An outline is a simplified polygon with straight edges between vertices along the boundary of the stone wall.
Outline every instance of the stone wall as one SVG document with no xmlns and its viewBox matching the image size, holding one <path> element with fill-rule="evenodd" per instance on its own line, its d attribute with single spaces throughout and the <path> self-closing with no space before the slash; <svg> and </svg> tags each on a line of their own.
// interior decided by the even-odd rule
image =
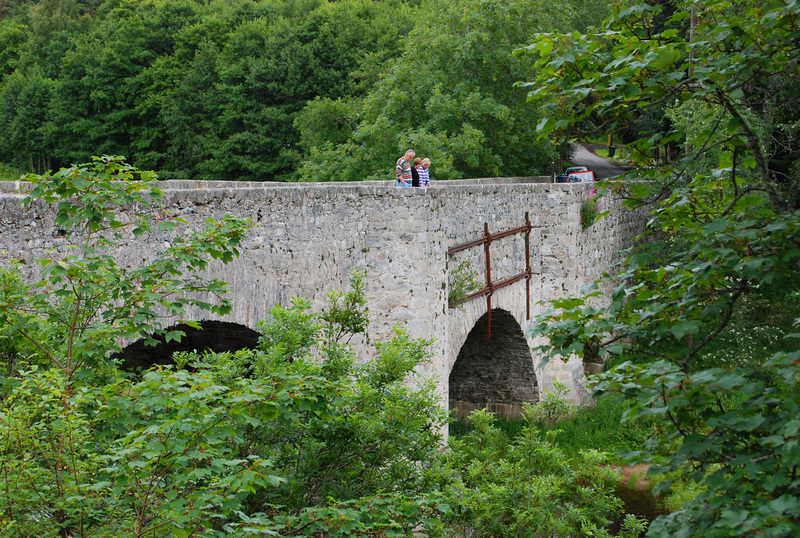
<svg viewBox="0 0 800 538">
<path fill-rule="evenodd" d="M 292 297 L 308 297 L 315 309 L 322 309 L 330 290 L 346 290 L 351 268 L 365 270 L 371 323 L 367 336 L 356 342 L 357 351 L 366 358 L 374 354 L 373 342 L 391 338 L 393 326 L 405 327 L 413 338 L 435 338 L 432 361 L 418 373 L 437 378 L 443 404 L 448 401 L 448 378 L 467 338 L 487 309 L 486 298 L 474 299 L 456 309 L 448 307 L 449 276 L 459 259 L 468 259 L 481 278 L 485 278 L 485 257 L 480 247 L 449 257 L 448 248 L 483 237 L 485 226 L 493 233 L 524 225 L 526 211 L 531 221 L 530 258 L 533 274 L 530 284 L 530 306 L 532 316 L 544 308 L 537 302 L 577 292 L 599 275 L 642 226 L 642 219 L 620 208 L 615 200 L 604 201 L 611 214 L 584 232 L 579 225 L 580 207 L 588 187 L 581 184 L 550 184 L 547 178 L 495 178 L 436 183 L 429 189 L 395 189 L 390 182 L 314 184 L 242 183 L 184 181 L 163 181 L 167 208 L 189 221 L 178 234 L 200 227 L 206 219 L 230 213 L 253 221 L 240 258 L 226 266 L 213 266 L 206 275 L 228 281 L 232 290 L 233 310 L 224 320 L 254 328 L 274 304 L 287 305 Z M 64 237 L 54 224 L 52 208 L 39 205 L 24 210 L 18 206 L 13 184 L 0 185 L 0 240 L 5 264 L 11 259 L 22 259 L 30 277 L 35 269 L 32 260 L 45 254 L 45 249 L 63 247 Z M 572 387 L 572 400 L 577 403 L 584 399 L 582 363 L 577 360 L 552 362 L 542 371 L 536 357 L 529 358 L 537 379 L 536 387 L 526 386 L 525 374 L 509 380 L 514 394 L 530 394 L 551 388 L 555 378 Z M 497 242 L 492 247 L 492 280 L 497 281 L 525 270 L 524 235 L 515 235 Z M 529 331 L 525 279 L 493 293 L 491 306 L 503 312 L 507 322 L 515 321 L 523 335 Z M 126 264 L 135 265 L 150 259 L 171 241 L 166 234 L 136 239 L 132 238 L 117 254 Z M 536 344 L 536 337 L 527 336 L 528 345 Z"/>
</svg>

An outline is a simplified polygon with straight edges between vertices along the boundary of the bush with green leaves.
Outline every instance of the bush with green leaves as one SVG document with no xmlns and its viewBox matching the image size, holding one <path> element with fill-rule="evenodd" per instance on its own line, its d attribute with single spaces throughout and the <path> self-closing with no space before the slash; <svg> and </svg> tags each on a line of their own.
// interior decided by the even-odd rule
<svg viewBox="0 0 800 538">
<path fill-rule="evenodd" d="M 449 289 L 448 294 L 448 304 L 452 307 L 459 307 L 460 304 L 466 301 L 470 293 L 479 290 L 482 286 L 479 280 L 477 271 L 473 270 L 470 265 L 469 260 L 463 259 L 456 262 L 454 261 L 455 266 L 450 275 Z"/>
<path fill-rule="evenodd" d="M 0 164 L 0 181 L 15 181 L 19 179 L 22 174 L 17 170 L 10 166 L 2 164 Z"/>
<path fill-rule="evenodd" d="M 230 216 L 208 222 L 204 229 L 177 239 L 152 261 L 134 268 L 120 266 L 112 254 L 125 237 L 173 230 L 182 221 L 168 216 L 158 205 L 162 195 L 152 174 L 135 170 L 118 157 L 102 156 L 88 163 L 41 176 L 25 177 L 23 205 L 52 204 L 56 207 L 56 224 L 65 231 L 68 248 L 52 251 L 36 262 L 41 266 L 39 282 L 24 282 L 13 265 L 0 270 L 0 310 L 6 374 L 3 380 L 0 428 L 3 432 L 3 531 L 5 535 L 114 533 L 130 526 L 136 535 L 146 535 L 158 519 L 152 516 L 152 505 L 166 503 L 169 479 L 164 476 L 176 457 L 184 467 L 187 463 L 176 447 L 184 438 L 175 432 L 183 428 L 189 438 L 198 435 L 189 424 L 173 419 L 169 434 L 160 435 L 156 424 L 148 434 L 139 434 L 139 445 L 148 445 L 148 457 L 159 462 L 143 497 L 150 501 L 140 509 L 120 486 L 127 472 L 113 469 L 116 455 L 135 456 L 120 446 L 121 438 L 136 427 L 120 418 L 130 409 L 124 398 L 133 398 L 133 387 L 108 359 L 124 338 L 153 335 L 166 322 L 181 318 L 190 306 L 223 314 L 229 307 L 225 299 L 214 305 L 192 297 L 194 292 L 220 296 L 226 290 L 223 282 L 200 279 L 196 273 L 216 259 L 226 263 L 236 255 L 248 223 Z M 169 421 L 170 412 L 179 414 L 182 408 L 164 394 L 160 416 Z M 132 510 L 137 513 L 135 520 L 117 515 Z M 123 216 L 133 205 L 137 210 L 133 218 Z M 157 458 L 152 449 L 162 450 L 164 458 Z M 149 409 L 158 412 L 158 402 L 152 402 Z M 173 490 L 173 500 L 182 496 Z"/>
<path fill-rule="evenodd" d="M 18 378 L 0 405 L 0 429 L 3 433 L 3 488 L 0 494 L 5 511 L 0 523 L 4 536 L 79 534 L 162 536 L 327 533 L 332 536 L 357 536 L 382 531 L 386 536 L 406 535 L 422 524 L 436 529 L 439 514 L 447 508 L 422 495 L 428 488 L 422 466 L 433 460 L 440 446 L 439 430 L 445 417 L 435 402 L 432 384 L 418 383 L 423 388 L 412 391 L 404 381 L 425 356 L 428 343 L 411 341 L 400 331 L 394 339 L 382 345 L 377 361 L 359 366 L 347 350 L 327 342 L 324 361 L 315 360 L 305 351 L 323 343 L 309 340 L 309 347 L 285 345 L 298 339 L 264 339 L 263 349 L 226 354 L 181 357 L 180 363 L 192 366 L 192 370 L 165 368 L 150 370 L 139 381 L 119 375 L 100 384 L 69 380 L 62 370 L 33 368 Z M 315 332 L 310 326 L 276 329 L 308 307 L 300 300 L 285 317 L 276 306 L 272 333 Z M 288 361 L 287 348 L 295 350 Z"/>
<path fill-rule="evenodd" d="M 608 453 L 610 463 L 620 465 L 626 462 L 618 454 L 638 450 L 647 440 L 660 430 L 660 419 L 655 417 L 630 418 L 622 424 L 621 419 L 628 408 L 624 401 L 619 401 L 615 395 L 600 396 L 588 404 L 572 410 L 569 415 L 562 418 L 550 426 L 540 420 L 537 422 L 543 432 L 557 431 L 557 446 L 571 460 L 579 458 L 582 450 L 596 450 Z M 509 440 L 517 436 L 526 425 L 524 418 L 510 418 L 496 417 L 495 423 Z M 474 427 L 468 420 L 458 420 L 450 425 L 450 438 L 461 438 Z"/>
<path fill-rule="evenodd" d="M 699 495 L 684 504 L 681 510 L 654 522 L 651 528 L 652 535 L 671 534 L 682 536 L 713 535 L 739 535 L 768 530 L 772 536 L 791 536 L 799 530 L 797 520 L 799 512 L 797 469 L 800 463 L 796 448 L 800 437 L 796 414 L 800 406 L 800 375 L 797 368 L 800 352 L 778 354 L 763 363 L 763 367 L 775 369 L 777 376 L 771 384 L 739 370 L 710 369 L 688 374 L 671 362 L 661 361 L 639 366 L 627 363 L 611 371 L 596 382 L 595 389 L 624 395 L 630 402 L 630 416 L 661 416 L 671 424 L 669 434 L 651 439 L 644 450 L 630 454 L 643 459 L 664 451 L 661 446 L 671 443 L 670 435 L 679 434 L 681 443 L 666 462 L 651 469 L 655 473 L 681 471 L 701 487 Z M 725 392 L 740 392 L 745 400 L 737 407 L 723 405 L 719 397 L 709 396 Z M 667 480 L 654 490 L 654 495 L 670 486 Z"/>
<path fill-rule="evenodd" d="M 264 335 L 259 349 L 220 354 L 188 355 L 181 359 L 196 372 L 153 370 L 112 406 L 129 410 L 127 414 L 116 411 L 108 419 L 128 425 L 110 472 L 128 477 L 123 484 L 116 480 L 118 491 L 145 505 L 153 481 L 171 486 L 161 493 L 168 502 L 159 505 L 158 496 L 149 501 L 152 518 L 208 535 L 232 533 L 351 536 L 382 532 L 387 536 L 406 535 L 426 520 L 435 529 L 440 509 L 423 494 L 429 488 L 420 467 L 433 459 L 440 445 L 440 430 L 444 415 L 436 404 L 432 385 L 420 379 L 416 390 L 405 383 L 419 362 L 427 357 L 427 342 L 413 342 L 400 330 L 394 339 L 379 346 L 379 357 L 371 363 L 357 364 L 355 355 L 335 341 L 323 339 L 320 326 L 304 300 L 296 300 L 288 308 L 274 307 L 272 320 L 260 325 Z M 175 505 L 196 507 L 191 517 L 177 518 Z"/>
<path fill-rule="evenodd" d="M 591 449 L 604 451 L 609 453 L 612 463 L 619 464 L 624 462 L 617 454 L 639 449 L 659 428 L 658 419 L 652 417 L 633 419 L 621 423 L 622 416 L 627 410 L 627 406 L 612 395 L 606 397 L 599 397 L 589 404 L 576 409 L 567 417 L 560 420 L 550 427 L 544 426 L 548 430 L 558 430 L 558 445 L 571 458 L 579 457 L 579 451 Z"/>
<path fill-rule="evenodd" d="M 545 433 L 539 428 L 533 408 L 528 407 L 525 413 L 526 427 L 510 442 L 496 425 L 494 416 L 483 409 L 470 414 L 471 430 L 459 439 L 453 439 L 442 473 L 450 472 L 451 482 L 442 490 L 453 514 L 445 517 L 447 535 L 460 536 L 467 534 L 478 537 L 534 537 L 610 536 L 606 528 L 612 517 L 622 512 L 622 503 L 614 494 L 619 477 L 618 471 L 605 467 L 606 457 L 602 452 L 592 450 L 581 453 L 579 458 L 570 462 L 555 442 L 556 432 Z M 635 538 L 643 529 L 643 523 L 629 517 L 620 536 Z"/>
<path fill-rule="evenodd" d="M 585 230 L 592 226 L 600 217 L 603 207 L 602 200 L 597 189 L 592 188 L 587 191 L 586 199 L 581 203 L 580 218 L 580 223 L 583 230 Z"/>
<path fill-rule="evenodd" d="M 6 286 L 0 298 L 0 323 L 36 350 L 37 363 L 58 367 L 69 377 L 93 371 L 108 363 L 107 352 L 119 350 L 119 341 L 141 337 L 149 339 L 164 326 L 181 322 L 189 306 L 221 315 L 231 310 L 224 282 L 201 278 L 197 273 L 216 260 L 227 263 L 235 257 L 248 225 L 247 221 L 229 215 L 207 221 L 202 229 L 188 234 L 175 234 L 170 246 L 148 263 L 133 267 L 120 266 L 112 253 L 128 237 L 147 236 L 155 232 L 171 233 L 186 221 L 170 215 L 159 205 L 163 195 L 152 173 L 138 171 L 117 156 L 101 156 L 91 162 L 43 175 L 29 175 L 24 178 L 22 205 L 51 204 L 56 208 L 55 224 L 66 232 L 66 248 L 49 252 L 35 263 L 41 267 L 40 280 L 26 283 L 12 277 L 13 269 L 4 279 Z M 201 293 L 218 300 L 215 304 L 199 299 Z M 39 329 L 47 326 L 46 335 Z M 168 338 L 179 336 L 173 332 Z"/>
<path fill-rule="evenodd" d="M 569 389 L 562 383 L 557 380 L 553 380 L 553 389 L 544 391 L 544 394 L 536 404 L 531 404 L 527 411 L 531 418 L 549 427 L 551 427 L 561 420 L 568 417 L 572 414 L 573 409 L 564 397 L 569 393 Z"/>
</svg>

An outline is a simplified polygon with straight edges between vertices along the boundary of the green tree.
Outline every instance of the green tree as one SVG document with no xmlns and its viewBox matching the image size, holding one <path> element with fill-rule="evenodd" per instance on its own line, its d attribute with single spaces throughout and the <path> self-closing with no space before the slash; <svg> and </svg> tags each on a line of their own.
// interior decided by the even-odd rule
<svg viewBox="0 0 800 538">
<path fill-rule="evenodd" d="M 17 66 L 23 69 L 34 69 L 38 66 L 47 77 L 54 79 L 58 78 L 61 63 L 67 50 L 71 48 L 75 37 L 86 34 L 92 27 L 92 17 L 86 13 L 87 7 L 79 1 L 67 0 L 48 0 L 39 2 L 31 2 L 21 9 L 15 20 L 26 27 L 26 41 L 21 51 L 21 56 Z"/>
<path fill-rule="evenodd" d="M 40 43 L 48 41 L 51 34 L 66 30 L 80 17 L 80 7 L 76 0 L 41 0 L 35 4 L 31 5 L 26 15 L 30 23 L 35 40 Z"/>
<path fill-rule="evenodd" d="M 679 159 L 649 172 L 636 172 L 655 181 L 610 184 L 636 207 L 655 202 L 647 233 L 614 272 L 610 307 L 601 309 L 588 306 L 587 298 L 600 292 L 588 289 L 585 297 L 556 300 L 551 311 L 540 316 L 535 332 L 550 336 L 542 351 L 552 357 L 578 354 L 590 361 L 604 355 L 620 365 L 599 376 L 593 384 L 596 391 L 617 394 L 631 406 L 626 417 L 663 416 L 664 431 L 634 455 L 644 461 L 661 460 L 654 472 L 680 470 L 700 485 L 699 494 L 680 511 L 655 521 L 648 532 L 654 536 L 729 536 L 759 533 L 782 537 L 797 534 L 800 515 L 796 411 L 799 404 L 797 279 L 800 263 L 797 237 L 800 218 L 794 194 L 798 179 L 785 160 L 796 151 L 796 93 L 790 96 L 785 91 L 799 80 L 795 39 L 799 8 L 794 2 L 680 2 L 665 22 L 661 5 L 639 2 L 616 5 L 601 34 L 538 36 L 528 50 L 539 57 L 537 77 L 529 98 L 548 111 L 539 126 L 547 134 L 570 138 L 573 126 L 593 113 L 613 129 L 622 128 L 638 107 L 666 107 L 675 129 L 646 133 L 631 145 L 640 162 L 651 165 L 653 152 L 671 143 L 683 149 Z M 758 321 L 746 318 L 765 297 L 774 302 L 767 321 L 777 329 L 767 346 L 740 354 L 744 340 L 734 331 Z M 698 22 L 690 35 L 684 22 L 695 15 Z M 719 360 L 720 351 L 730 360 Z"/>
<path fill-rule="evenodd" d="M 433 160 L 433 172 L 438 179 L 548 173 L 554 149 L 547 141 L 537 141 L 535 127 L 539 119 L 538 113 L 523 101 L 521 91 L 512 84 L 525 77 L 532 67 L 531 59 L 510 54 L 514 49 L 526 43 L 533 32 L 552 29 L 569 30 L 573 3 L 565 2 L 561 9 L 521 2 L 454 2 L 433 0 L 424 4 L 420 20 L 406 42 L 403 56 L 396 61 L 358 111 L 360 122 L 350 142 L 337 145 L 335 138 L 318 145 L 304 161 L 301 175 L 304 180 L 385 179 L 392 176 L 394 157 L 410 147 Z M 338 123 L 343 116 L 339 115 L 332 120 Z"/>
<path fill-rule="evenodd" d="M 0 140 L 0 158 L 5 162 L 15 164 L 25 169 L 42 172 L 50 168 L 52 163 L 52 142 L 49 135 L 48 124 L 48 107 L 54 87 L 53 80 L 43 76 L 38 68 L 26 72 L 16 71 L 4 78 L 0 91 L 0 122 L 5 126 L 4 135 Z"/>
<path fill-rule="evenodd" d="M 27 40 L 26 27 L 11 19 L 0 19 L 0 82 L 15 69 L 19 60 L 22 48 Z"/>
<path fill-rule="evenodd" d="M 42 161 L 56 167 L 86 160 L 94 153 L 124 154 L 137 166 L 158 169 L 163 177 L 203 177 L 217 179 L 291 180 L 300 160 L 295 115 L 310 101 L 319 96 L 335 100 L 364 92 L 377 78 L 383 60 L 397 55 L 416 8 L 400 0 L 390 2 L 298 0 L 211 2 L 148 0 L 108 0 L 94 10 L 75 0 L 45 0 L 20 9 L 14 24 L 3 22 L 0 40 L 9 47 L 0 55 L 0 68 L 4 78 L 16 69 L 20 78 L 42 76 L 53 81 L 49 100 L 30 104 L 45 136 Z M 15 142 L 0 158 L 20 166 L 27 163 L 26 149 Z M 11 97 L 0 107 L 12 110 Z M 0 79 L 0 92 L 7 83 Z"/>
<path fill-rule="evenodd" d="M 322 98 L 318 97 L 308 103 L 297 115 L 294 121 L 294 126 L 298 130 L 300 138 L 298 144 L 305 154 L 310 154 L 317 148 L 321 148 L 331 144 L 336 145 L 346 143 L 352 135 L 358 123 L 358 104 L 355 100 Z"/>
<path fill-rule="evenodd" d="M 203 163 L 212 159 L 212 149 L 219 145 L 219 124 L 220 108 L 225 101 L 225 95 L 221 89 L 218 64 L 222 50 L 235 26 L 244 22 L 255 15 L 251 4 L 235 3 L 231 5 L 216 3 L 208 6 L 199 20 L 176 31 L 174 50 L 171 55 L 159 57 L 142 75 L 143 97 L 142 110 L 153 119 L 147 138 L 137 142 L 137 155 L 148 166 L 161 170 L 164 177 L 206 177 L 201 170 Z"/>
<path fill-rule="evenodd" d="M 690 169 L 692 162 L 716 150 L 721 170 L 734 167 L 733 155 L 738 156 L 736 172 L 767 192 L 774 207 L 798 207 L 794 194 L 799 179 L 793 163 L 797 162 L 798 132 L 793 126 L 800 117 L 796 91 L 798 72 L 794 60 L 797 6 L 790 2 L 776 2 L 765 5 L 748 2 L 736 3 L 719 1 L 696 6 L 681 2 L 666 22 L 661 17 L 661 4 L 630 3 L 617 5 L 603 33 L 589 35 L 541 36 L 526 49 L 539 57 L 537 80 L 524 85 L 536 86 L 529 95 L 547 113 L 539 128 L 563 136 L 574 122 L 598 113 L 611 131 L 623 128 L 639 109 L 661 107 L 673 112 L 691 106 L 685 115 L 700 115 L 697 128 L 684 121 L 684 129 L 643 133 L 632 145 L 635 160 L 647 163 L 654 154 L 673 144 L 686 148 L 677 170 Z M 685 24 L 695 10 L 698 23 L 692 36 Z"/>
<path fill-rule="evenodd" d="M 191 24 L 199 18 L 199 6 L 193 2 L 146 2 L 126 3 L 108 12 L 102 20 L 94 20 L 89 31 L 73 36 L 60 64 L 48 118 L 55 149 L 56 162 L 62 164 L 85 161 L 93 153 L 124 154 L 138 165 L 140 153 L 151 147 L 161 148 L 165 141 L 157 123 L 158 111 L 153 109 L 158 97 L 144 91 L 144 74 L 157 59 L 171 54 L 174 47 L 174 35 L 181 26 Z"/>
<path fill-rule="evenodd" d="M 317 97 L 337 99 L 349 96 L 357 90 L 349 75 L 360 67 L 362 57 L 377 53 L 394 55 L 409 25 L 412 10 L 402 2 L 379 3 L 359 1 L 339 3 L 287 3 L 287 14 L 273 19 L 257 19 L 236 28 L 221 54 L 219 76 L 224 100 L 220 110 L 219 143 L 212 150 L 214 155 L 204 166 L 206 175 L 232 174 L 242 179 L 291 179 L 301 157 L 297 147 L 300 138 L 294 124 L 295 117 L 307 103 Z"/>
</svg>

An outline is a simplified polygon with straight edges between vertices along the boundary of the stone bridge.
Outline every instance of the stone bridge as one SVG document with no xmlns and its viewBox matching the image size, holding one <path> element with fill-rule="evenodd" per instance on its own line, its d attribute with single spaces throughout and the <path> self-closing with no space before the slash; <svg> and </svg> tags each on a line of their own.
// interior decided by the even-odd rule
<svg viewBox="0 0 800 538">
<path fill-rule="evenodd" d="M 395 189 L 390 182 L 358 182 L 327 184 L 239 183 L 204 181 L 163 181 L 167 207 L 188 221 L 188 229 L 200 227 L 205 219 L 229 213 L 254 220 L 255 226 L 249 231 L 240 259 L 210 269 L 207 275 L 229 282 L 234 310 L 219 322 L 253 329 L 274 304 L 288 305 L 292 297 L 307 297 L 317 311 L 325 305 L 330 290 L 347 291 L 351 268 L 365 271 L 370 324 L 367 334 L 354 344 L 357 352 L 366 359 L 375 354 L 374 343 L 391 337 L 394 326 L 405 327 L 411 337 L 433 339 L 433 360 L 419 370 L 422 375 L 436 379 L 442 403 L 461 416 L 474 408 L 487 407 L 500 414 L 516 415 L 524 402 L 534 402 L 558 380 L 569 386 L 571 402 L 581 403 L 585 397 L 585 367 L 580 360 L 552 361 L 542 368 L 540 358 L 532 352 L 538 336 L 529 333 L 532 318 L 544 308 L 539 302 L 577 292 L 597 278 L 641 229 L 644 221 L 612 199 L 603 200 L 609 215 L 584 232 L 580 224 L 580 209 L 590 187 L 584 184 L 551 184 L 548 178 L 497 178 L 439 182 L 429 189 Z M 13 183 L 0 184 L 0 238 L 5 260 L 17 258 L 29 263 L 63 240 L 48 206 L 19 207 Z M 454 309 L 447 299 L 462 262 L 478 273 L 483 289 Z M 132 239 L 117 255 L 131 265 L 139 264 L 165 245 L 166 238 Z"/>
</svg>

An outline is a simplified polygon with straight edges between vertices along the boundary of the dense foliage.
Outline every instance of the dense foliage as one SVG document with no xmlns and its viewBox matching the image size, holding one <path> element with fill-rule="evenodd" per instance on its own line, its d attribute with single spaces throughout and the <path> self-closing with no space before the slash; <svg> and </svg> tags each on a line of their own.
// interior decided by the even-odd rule
<svg viewBox="0 0 800 538">
<path fill-rule="evenodd" d="M 276 180 L 288 179 L 300 160 L 298 131 L 292 126 L 297 113 L 316 97 L 335 99 L 363 94 L 377 78 L 387 60 L 397 55 L 412 22 L 413 5 L 397 0 L 388 2 L 299 0 L 204 2 L 189 0 L 110 0 L 88 4 L 73 0 L 44 0 L 24 4 L 12 10 L 16 16 L 0 20 L 0 127 L 5 134 L 0 140 L 0 161 L 38 173 L 85 160 L 97 153 L 122 154 L 138 167 L 158 170 L 161 177 Z"/>
<path fill-rule="evenodd" d="M 800 206 L 797 195 L 800 151 L 800 137 L 796 125 L 800 117 L 800 102 L 796 90 L 798 80 L 796 3 L 778 1 L 769 3 L 717 1 L 698 6 L 691 3 L 617 4 L 604 33 L 588 35 L 571 34 L 559 37 L 542 35 L 526 49 L 538 57 L 538 79 L 523 86 L 532 86 L 530 95 L 548 114 L 539 127 L 564 137 L 587 119 L 602 120 L 604 128 L 612 131 L 624 128 L 640 109 L 662 109 L 672 121 L 667 125 L 651 125 L 649 130 L 636 133 L 638 138 L 627 148 L 636 163 L 653 164 L 653 156 L 672 154 L 679 148 L 681 160 L 670 167 L 689 174 L 731 171 L 748 187 L 763 189 L 777 210 Z M 687 29 L 686 20 L 696 20 L 695 28 Z M 671 15 L 664 20 L 664 11 Z"/>
<path fill-rule="evenodd" d="M 391 178 L 395 158 L 409 146 L 433 160 L 436 179 L 548 173 L 556 150 L 550 142 L 536 140 L 537 110 L 524 103 L 524 91 L 513 86 L 531 66 L 531 60 L 510 55 L 536 31 L 581 29 L 600 22 L 608 11 L 587 0 L 566 0 L 557 5 L 479 0 L 391 0 L 387 2 L 306 0 L 214 0 L 29 0 L 9 3 L 0 27 L 0 161 L 23 171 L 42 172 L 83 161 L 98 153 L 125 155 L 137 167 L 156 170 L 162 178 L 331 181 Z"/>
<path fill-rule="evenodd" d="M 431 168 L 437 179 L 549 174 L 556 147 L 543 140 L 537 140 L 535 127 L 540 117 L 536 109 L 524 103 L 524 93 L 512 84 L 524 77 L 533 65 L 531 59 L 511 56 L 512 50 L 525 44 L 533 32 L 551 29 L 567 30 L 599 23 L 606 12 L 604 8 L 577 1 L 555 6 L 518 1 L 471 0 L 467 1 L 431 0 L 424 4 L 419 22 L 410 34 L 403 53 L 364 101 L 362 114 L 350 140 L 339 144 L 317 144 L 303 163 L 301 178 L 311 181 L 366 177 L 385 180 L 390 172 L 391 157 L 413 147 L 418 155 L 430 157 L 434 164 Z"/>
<path fill-rule="evenodd" d="M 598 393 L 616 394 L 630 406 L 627 417 L 663 417 L 663 427 L 633 457 L 662 463 L 651 471 L 679 471 L 699 485 L 697 496 L 677 512 L 655 521 L 649 535 L 706 536 L 762 535 L 791 537 L 800 531 L 799 427 L 796 414 L 800 408 L 799 341 L 800 214 L 797 193 L 798 112 L 796 87 L 800 79 L 797 51 L 800 7 L 796 2 L 737 2 L 714 0 L 700 4 L 686 1 L 663 5 L 640 1 L 616 5 L 602 33 L 590 35 L 540 35 L 528 49 L 538 57 L 539 75 L 530 96 L 549 112 L 539 127 L 546 133 L 567 137 L 587 119 L 603 121 L 612 129 L 622 128 L 638 107 L 666 107 L 666 131 L 642 132 L 631 146 L 634 159 L 647 168 L 654 164 L 653 157 L 674 157 L 650 170 L 636 173 L 652 180 L 609 185 L 640 209 L 650 204 L 651 219 L 642 241 L 619 266 L 609 308 L 592 308 L 586 297 L 559 299 L 540 317 L 537 329 L 550 337 L 541 350 L 554 357 L 576 353 L 593 362 L 601 355 L 619 364 L 593 381 Z"/>
<path fill-rule="evenodd" d="M 611 536 L 606 529 L 612 517 L 622 512 L 622 502 L 613 495 L 619 479 L 617 471 L 605 465 L 607 456 L 599 451 L 582 451 L 575 460 L 569 461 L 555 443 L 555 435 L 545 434 L 535 418 L 542 406 L 526 408 L 524 420 L 525 425 L 510 443 L 495 423 L 495 416 L 485 411 L 475 411 L 470 416 L 471 429 L 466 435 L 451 441 L 451 449 L 446 460 L 446 468 L 458 471 L 459 480 L 445 490 L 445 496 L 454 510 L 444 518 L 449 528 L 463 536 L 489 537 L 510 536 L 531 538 L 587 536 L 604 537 Z M 629 516 L 619 537 L 638 537 L 645 523 Z"/>
</svg>

